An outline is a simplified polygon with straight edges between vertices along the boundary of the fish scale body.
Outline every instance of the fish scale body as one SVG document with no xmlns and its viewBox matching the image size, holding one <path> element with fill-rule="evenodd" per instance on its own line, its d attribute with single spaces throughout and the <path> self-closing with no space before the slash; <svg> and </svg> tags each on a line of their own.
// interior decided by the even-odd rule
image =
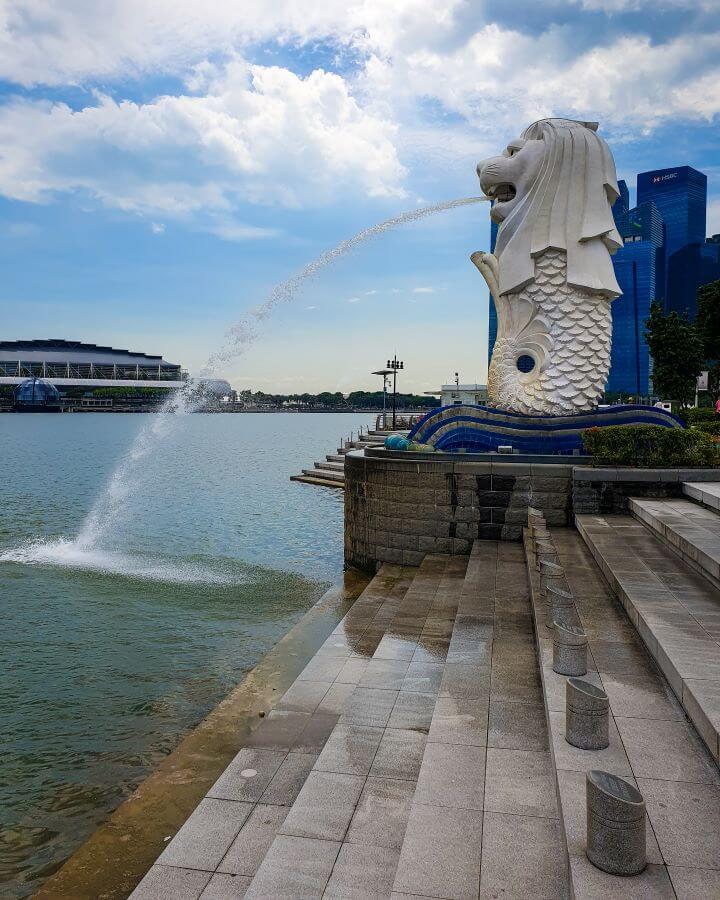
<svg viewBox="0 0 720 900">
<path fill-rule="evenodd" d="M 605 387 L 610 363 L 611 333 L 611 300 L 600 293 L 567 285 L 566 276 L 566 255 L 564 251 L 549 249 L 535 259 L 535 280 L 519 291 L 498 297 L 498 333 L 488 374 L 488 393 L 494 406 L 532 415 L 567 415 L 596 409 Z M 532 372 L 524 374 L 517 369 L 517 359 L 525 354 L 534 357 L 536 364 Z"/>
</svg>

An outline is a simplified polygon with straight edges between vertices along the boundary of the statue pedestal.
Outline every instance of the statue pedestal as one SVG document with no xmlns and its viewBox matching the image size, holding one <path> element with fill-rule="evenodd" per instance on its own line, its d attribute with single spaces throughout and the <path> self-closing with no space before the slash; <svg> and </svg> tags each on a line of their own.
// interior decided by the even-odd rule
<svg viewBox="0 0 720 900">
<path fill-rule="evenodd" d="M 462 405 L 443 407 L 432 411 L 414 427 L 409 436 L 409 440 L 434 446 L 436 450 L 446 452 L 496 452 L 500 446 L 512 446 L 514 453 L 575 455 L 583 452 L 582 432 L 589 428 L 616 425 L 658 425 L 669 428 L 683 428 L 683 424 L 677 417 L 659 408 L 639 405 L 617 405 L 569 416 L 532 416 L 484 406 Z"/>
</svg>

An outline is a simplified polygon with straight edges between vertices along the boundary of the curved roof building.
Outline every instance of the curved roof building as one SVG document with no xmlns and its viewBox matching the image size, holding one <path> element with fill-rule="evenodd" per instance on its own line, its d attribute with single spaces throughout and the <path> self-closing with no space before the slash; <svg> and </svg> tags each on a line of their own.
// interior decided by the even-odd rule
<svg viewBox="0 0 720 900">
<path fill-rule="evenodd" d="M 31 378 L 22 382 L 15 388 L 13 398 L 13 405 L 16 411 L 35 411 L 39 412 L 54 411 L 60 411 L 60 396 L 56 387 L 40 378 Z"/>
<path fill-rule="evenodd" d="M 108 386 L 150 386 L 173 387 L 181 385 L 188 377 L 180 365 L 168 362 L 160 356 L 99 345 L 59 339 L 20 341 L 0 341 L 0 384 L 18 384 L 29 378 L 41 378 L 57 386 L 84 386 L 89 388 Z"/>
</svg>

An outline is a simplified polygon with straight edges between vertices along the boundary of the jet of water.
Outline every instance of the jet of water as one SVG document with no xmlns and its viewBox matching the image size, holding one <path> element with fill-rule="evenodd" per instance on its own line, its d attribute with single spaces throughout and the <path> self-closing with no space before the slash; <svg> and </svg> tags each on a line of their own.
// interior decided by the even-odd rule
<svg viewBox="0 0 720 900">
<path fill-rule="evenodd" d="M 259 324 L 270 317 L 275 308 L 280 304 L 292 302 L 305 283 L 336 260 L 363 244 L 398 226 L 419 220 L 436 213 L 462 206 L 480 202 L 490 202 L 488 197 L 472 197 L 452 200 L 413 210 L 391 218 L 363 230 L 351 238 L 341 242 L 333 248 L 325 251 L 302 269 L 275 287 L 267 299 L 227 329 L 224 346 L 210 356 L 200 375 L 205 376 L 213 374 L 217 367 L 241 355 L 257 337 Z"/>
<path fill-rule="evenodd" d="M 157 414 L 153 415 L 151 422 L 140 431 L 127 455 L 121 460 L 87 516 L 73 545 L 78 551 L 89 552 L 99 547 L 109 532 L 114 531 L 128 513 L 129 501 L 140 481 L 134 473 L 136 468 L 179 424 L 189 414 L 203 408 L 208 400 L 200 382 L 192 380 L 167 399 Z M 279 304 L 291 302 L 307 282 L 337 259 L 366 242 L 398 226 L 422 219 L 433 214 L 458 207 L 488 200 L 485 196 L 452 200 L 416 209 L 388 219 L 364 230 L 324 252 L 301 270 L 275 287 L 266 300 L 228 328 L 223 347 L 211 355 L 201 373 L 202 378 L 212 375 L 219 366 L 243 354 L 258 336 L 260 323 L 269 318 L 273 311 Z"/>
</svg>

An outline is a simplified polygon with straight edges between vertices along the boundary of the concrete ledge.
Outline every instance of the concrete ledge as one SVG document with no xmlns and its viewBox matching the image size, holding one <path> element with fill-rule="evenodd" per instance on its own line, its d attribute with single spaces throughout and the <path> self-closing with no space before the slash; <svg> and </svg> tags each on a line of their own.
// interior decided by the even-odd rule
<svg viewBox="0 0 720 900">
<path fill-rule="evenodd" d="M 712 848 L 705 844 L 707 833 L 718 833 L 711 820 L 719 814 L 718 773 L 659 674 L 649 665 L 623 612 L 614 601 L 577 533 L 568 529 L 553 530 L 553 537 L 577 604 L 579 619 L 589 637 L 588 672 L 584 679 L 606 690 L 610 703 L 610 745 L 606 750 L 588 751 L 573 747 L 565 741 L 565 678 L 552 671 L 552 643 L 539 593 L 539 581 L 527 541 L 525 546 L 544 702 L 571 895 L 576 900 L 668 898 L 676 896 L 716 897 L 720 840 Z M 585 776 L 589 769 L 605 769 L 638 786 L 647 803 L 646 829 L 648 866 L 642 874 L 626 878 L 607 874 L 594 867 L 586 857 L 586 819 Z M 713 809 L 698 800 L 700 796 L 707 797 Z M 694 892 L 687 893 L 684 884 L 692 883 Z M 686 868 L 679 868 L 680 855 Z M 676 853 L 682 843 L 683 854 Z"/>
<path fill-rule="evenodd" d="M 719 481 L 706 483 L 684 482 L 682 485 L 683 494 L 687 496 L 706 507 L 713 510 L 720 510 L 720 479 Z"/>
<path fill-rule="evenodd" d="M 692 502 L 680 499 L 654 500 L 642 498 L 629 498 L 629 509 L 632 515 L 647 526 L 661 541 L 672 549 L 688 566 L 706 577 L 716 589 L 720 590 L 720 516 Z"/>
<path fill-rule="evenodd" d="M 717 764 L 720 760 L 720 645 L 718 641 L 720 614 L 720 599 L 715 588 L 696 574 L 671 550 L 650 534 L 643 525 L 628 517 L 614 516 L 598 517 L 576 516 L 577 528 L 611 588 L 622 604 L 650 653 L 675 693 Z"/>
<path fill-rule="evenodd" d="M 664 482 L 720 482 L 720 469 L 716 468 L 699 469 L 677 468 L 646 468 L 624 467 L 601 467 L 595 468 L 583 466 L 576 466 L 573 470 L 573 478 L 578 481 L 600 481 L 643 482 L 647 481 Z"/>
</svg>

